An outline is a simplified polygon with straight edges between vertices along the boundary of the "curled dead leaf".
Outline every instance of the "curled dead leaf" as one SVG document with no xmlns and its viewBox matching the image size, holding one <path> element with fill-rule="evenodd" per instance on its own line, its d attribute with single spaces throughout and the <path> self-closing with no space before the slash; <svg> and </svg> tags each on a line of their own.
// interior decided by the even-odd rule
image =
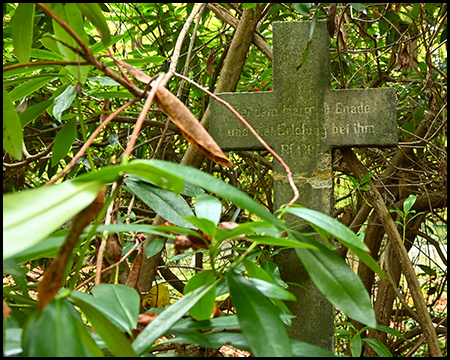
<svg viewBox="0 0 450 360">
<path fill-rule="evenodd" d="M 3 317 L 11 318 L 11 311 L 8 305 L 5 301 L 4 299 L 3 302 Z"/>
<path fill-rule="evenodd" d="M 221 165 L 232 168 L 232 165 L 229 160 L 218 145 L 211 136 L 190 111 L 179 99 L 164 87 L 159 87 L 157 91 L 155 100 L 159 108 L 168 115 L 172 122 L 174 122 L 180 129 L 184 137 L 198 150 L 208 158 Z"/>
<path fill-rule="evenodd" d="M 202 248 L 207 249 L 210 241 L 209 237 L 205 235 L 199 237 L 192 235 L 177 235 L 174 240 L 175 250 L 175 254 L 179 254 L 184 250 L 191 248 L 195 251 Z"/>
<path fill-rule="evenodd" d="M 156 92 L 155 101 L 160 109 L 168 115 L 172 122 L 179 127 L 183 135 L 194 147 L 211 160 L 219 164 L 232 168 L 232 164 L 211 136 L 190 111 L 178 98 L 165 88 L 160 86 Z M 149 84 L 154 79 L 132 66 L 120 60 L 116 59 L 114 60 L 122 66 L 134 77 L 145 84 Z"/>
<path fill-rule="evenodd" d="M 152 312 L 148 312 L 150 313 L 143 314 L 139 314 L 137 328 L 132 330 L 133 338 L 136 338 L 145 328 L 148 325 L 154 320 L 155 320 L 158 315 L 159 314 Z"/>
</svg>

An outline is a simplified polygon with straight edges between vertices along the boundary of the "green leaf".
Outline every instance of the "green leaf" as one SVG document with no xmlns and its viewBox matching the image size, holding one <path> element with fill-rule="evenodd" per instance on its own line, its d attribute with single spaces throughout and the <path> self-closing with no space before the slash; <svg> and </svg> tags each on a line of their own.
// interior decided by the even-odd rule
<svg viewBox="0 0 450 360">
<path fill-rule="evenodd" d="M 92 82 L 96 82 L 103 86 L 119 86 L 121 85 L 114 80 L 108 77 L 88 77 L 88 80 Z"/>
<path fill-rule="evenodd" d="M 152 234 L 164 237 L 172 238 L 174 236 L 162 231 L 180 231 L 182 228 L 168 226 L 156 226 L 144 224 L 132 223 L 134 224 L 120 224 L 98 225 L 96 231 L 101 232 L 106 231 L 110 233 L 123 232 L 142 232 L 148 234 Z M 183 228 L 187 233 L 197 234 L 189 230 Z M 84 230 L 89 232 L 89 226 Z"/>
<path fill-rule="evenodd" d="M 293 356 L 298 357 L 333 357 L 335 356 L 333 352 L 328 350 L 325 350 L 321 348 L 308 343 L 291 339 L 292 350 Z"/>
<path fill-rule="evenodd" d="M 96 197 L 100 189 L 105 183 L 98 181 L 83 182 L 72 180 L 61 184 L 24 191 L 16 193 L 11 193 L 3 195 L 3 258 L 13 257 L 29 247 L 38 243 L 58 228 L 66 221 L 89 205 Z"/>
<path fill-rule="evenodd" d="M 362 348 L 362 344 L 361 337 L 359 333 L 355 333 L 351 340 L 350 346 L 351 352 L 353 357 L 359 357 L 361 356 Z"/>
<path fill-rule="evenodd" d="M 146 161 L 140 160 L 135 160 L 125 165 L 117 165 L 103 168 L 97 171 L 95 171 L 82 175 L 77 178 L 81 181 L 100 180 L 107 182 L 114 182 L 123 173 L 137 175 L 147 181 L 160 188 L 172 191 L 176 194 L 180 194 L 184 189 L 184 183 L 182 179 L 175 174 L 163 170 Z M 130 177 L 128 178 L 141 181 L 142 180 Z"/>
<path fill-rule="evenodd" d="M 256 235 L 247 237 L 251 240 L 256 242 L 260 244 L 275 246 L 292 247 L 304 247 L 312 249 L 315 249 L 315 247 L 310 245 L 311 244 L 304 243 L 295 239 L 279 238 L 267 236 L 259 236 Z"/>
<path fill-rule="evenodd" d="M 191 228 L 193 228 L 192 224 L 185 220 L 183 217 L 189 217 L 194 215 L 191 209 L 184 198 L 176 195 L 171 191 L 161 189 L 146 182 L 135 179 L 129 177 L 125 179 L 125 183 L 131 192 L 144 202 L 147 205 L 158 213 L 162 217 L 166 220 L 176 225 Z"/>
<path fill-rule="evenodd" d="M 246 269 L 247 273 L 249 277 L 254 278 L 260 279 L 270 283 L 274 283 L 273 279 L 270 276 L 267 272 L 258 265 L 252 261 L 247 258 L 243 259 L 243 263 Z"/>
<path fill-rule="evenodd" d="M 173 304 L 168 306 L 139 334 L 132 344 L 132 346 L 138 356 L 140 356 L 150 350 L 156 340 L 163 335 L 184 315 L 216 285 L 218 281 L 217 281 L 212 284 L 203 286 L 187 294 Z"/>
<path fill-rule="evenodd" d="M 388 326 L 379 324 L 375 327 L 375 329 L 380 330 L 397 337 L 404 339 L 404 335 L 398 331 Z"/>
<path fill-rule="evenodd" d="M 12 259 L 8 259 L 3 261 L 3 275 L 7 274 L 11 275 L 18 286 L 27 297 L 29 298 L 28 290 L 28 286 L 26 276 L 23 270 L 23 267 L 19 266 L 17 262 Z M 25 269 L 27 273 L 27 271 L 29 269 Z"/>
<path fill-rule="evenodd" d="M 294 8 L 294 9 L 303 15 L 308 15 L 313 5 L 313 3 L 294 3 L 292 4 Z"/>
<path fill-rule="evenodd" d="M 379 356 L 384 357 L 393 357 L 392 353 L 389 350 L 383 343 L 376 339 L 370 338 L 363 338 L 362 341 L 363 341 L 372 347 Z"/>
<path fill-rule="evenodd" d="M 373 174 L 366 174 L 361 181 L 360 184 L 361 185 L 365 183 L 370 180 L 373 176 Z"/>
<path fill-rule="evenodd" d="M 211 221 L 206 219 L 201 219 L 197 217 L 193 216 L 191 217 L 185 217 L 186 220 L 193 224 L 200 230 L 211 238 L 215 236 L 217 229 L 216 225 Z"/>
<path fill-rule="evenodd" d="M 45 100 L 35 105 L 28 107 L 24 112 L 19 115 L 21 126 L 23 127 L 35 119 L 40 115 L 52 104 L 53 104 L 53 100 L 49 99 L 50 100 Z"/>
<path fill-rule="evenodd" d="M 21 99 L 26 96 L 32 93 L 51 82 L 57 77 L 53 76 L 45 76 L 43 77 L 39 77 L 28 81 L 14 88 L 9 94 L 12 101 L 16 101 Z"/>
<path fill-rule="evenodd" d="M 360 12 L 365 12 L 366 10 L 366 9 L 363 3 L 350 3 L 351 7 L 357 11 Z"/>
<path fill-rule="evenodd" d="M 265 220 L 266 220 L 274 225 L 282 228 L 286 228 L 285 224 L 282 222 L 275 216 L 243 192 L 237 189 L 233 186 L 220 180 L 209 174 L 192 167 L 159 160 L 142 160 L 156 167 L 169 172 L 180 177 L 190 183 L 199 186 L 232 202 L 242 208 L 246 209 Z"/>
<path fill-rule="evenodd" d="M 200 321 L 196 321 L 191 318 L 187 318 L 180 321 L 171 327 L 171 331 L 184 332 L 184 331 L 195 330 L 218 329 L 226 329 L 239 328 L 239 323 L 238 319 L 236 315 L 227 315 L 221 317 Z"/>
<path fill-rule="evenodd" d="M 250 350 L 244 337 L 243 334 L 227 332 L 207 333 L 201 333 L 194 331 L 190 331 L 188 332 L 176 333 L 176 337 L 165 341 L 160 344 L 174 343 L 193 344 L 199 345 L 203 347 L 210 348 L 219 348 L 223 346 L 230 346 L 246 351 Z"/>
<path fill-rule="evenodd" d="M 92 292 L 93 296 L 78 292 L 72 292 L 71 297 L 77 297 L 93 306 L 104 315 L 122 331 L 131 334 L 131 329 L 136 329 L 139 313 L 140 297 L 136 290 L 132 287 L 121 284 L 100 284 L 92 288 Z"/>
<path fill-rule="evenodd" d="M 132 99 L 133 95 L 128 92 L 124 91 L 97 91 L 99 92 L 94 92 L 90 93 L 91 96 L 96 97 L 107 99 L 106 98 L 112 99 L 115 98 Z"/>
<path fill-rule="evenodd" d="M 216 286 L 215 286 L 207 293 L 190 309 L 189 313 L 194 319 L 199 320 L 206 320 L 210 318 L 215 306 L 215 302 Z M 184 289 L 184 295 L 185 295 L 205 285 L 210 285 L 215 282 L 215 278 L 214 274 L 212 270 L 206 270 L 197 273 L 189 280 Z"/>
<path fill-rule="evenodd" d="M 75 3 L 54 3 L 52 5 L 52 9 L 65 23 L 69 25 L 72 30 L 82 39 L 85 44 L 89 45 L 89 39 L 85 31 L 83 18 L 79 9 Z M 58 48 L 62 55 L 65 61 L 84 61 L 80 56 L 76 54 L 69 48 L 62 44 L 64 43 L 80 50 L 80 47 L 76 41 L 54 20 L 52 20 L 55 37 L 62 42 L 57 43 Z M 85 83 L 89 69 L 87 66 L 75 66 L 71 65 L 66 67 L 75 79 L 79 80 L 81 84 Z"/>
<path fill-rule="evenodd" d="M 81 309 L 89 320 L 96 332 L 102 339 L 108 347 L 112 354 L 117 357 L 135 357 L 136 355 L 128 340 L 124 335 L 103 313 L 99 311 L 97 307 L 91 304 L 92 300 L 86 297 L 93 298 L 86 294 L 78 292 L 72 292 L 70 296 L 70 300 Z"/>
<path fill-rule="evenodd" d="M 231 271 L 227 271 L 226 278 L 232 298 L 244 337 L 253 354 L 258 357 L 261 356 L 273 357 L 282 356 L 292 356 L 290 341 L 286 329 L 279 316 L 279 313 L 273 305 L 260 291 L 256 289 L 251 281 L 241 276 L 235 274 Z"/>
<path fill-rule="evenodd" d="M 386 33 L 389 28 L 389 24 L 386 19 L 382 18 L 381 17 L 378 23 L 379 28 L 379 32 L 380 36 L 382 36 Z"/>
<path fill-rule="evenodd" d="M 295 301 L 296 297 L 291 293 L 287 290 L 284 289 L 278 285 L 274 284 L 272 279 L 269 281 L 267 281 L 255 278 L 250 278 L 248 279 L 253 285 L 253 286 L 265 296 L 269 298 L 286 300 Z"/>
<path fill-rule="evenodd" d="M 216 225 L 219 223 L 221 217 L 222 209 L 222 204 L 220 200 L 210 195 L 204 194 L 199 196 L 195 200 L 195 212 L 197 217 L 200 218 L 209 220 Z"/>
<path fill-rule="evenodd" d="M 313 250 L 302 248 L 295 249 L 306 270 L 318 288 L 332 304 L 353 319 L 372 327 L 376 327 L 376 320 L 374 311 L 372 307 L 370 298 L 365 288 L 357 274 L 346 264 L 344 260 L 332 251 L 315 240 L 311 237 L 303 237 L 303 241 L 308 242 L 317 246 L 319 250 Z M 297 234 L 293 232 L 294 237 Z"/>
<path fill-rule="evenodd" d="M 22 160 L 22 153 L 23 133 L 22 128 L 19 117 L 15 109 L 12 101 L 9 95 L 3 86 L 3 149 L 7 152 L 13 157 L 18 160 Z"/>
<path fill-rule="evenodd" d="M 412 194 L 404 201 L 403 205 L 404 213 L 407 214 L 409 213 L 411 208 L 412 208 L 416 201 L 417 197 L 416 195 L 412 195 Z"/>
<path fill-rule="evenodd" d="M 52 159 L 52 166 L 57 165 L 60 160 L 65 156 L 66 156 L 72 145 L 76 137 L 77 129 L 77 122 L 75 116 L 68 120 L 57 134 L 55 140 L 53 148 Z"/>
<path fill-rule="evenodd" d="M 432 276 L 436 276 L 436 269 L 434 269 L 426 265 L 422 264 L 416 264 L 416 266 L 420 267 L 424 272 L 427 275 Z"/>
<path fill-rule="evenodd" d="M 101 35 L 102 41 L 106 47 L 109 46 L 111 38 L 109 29 L 100 7 L 98 3 L 75 3 L 82 12 L 91 22 L 97 29 Z"/>
<path fill-rule="evenodd" d="M 66 88 L 62 94 L 55 98 L 54 103 L 53 114 L 57 120 L 61 122 L 61 117 L 63 112 L 69 108 L 72 104 L 77 94 L 75 89 L 75 85 L 71 85 Z"/>
<path fill-rule="evenodd" d="M 51 258 L 55 257 L 59 249 L 63 243 L 65 239 L 65 235 L 67 232 L 67 230 L 58 231 L 58 232 L 38 243 L 25 249 L 25 250 L 15 255 L 14 260 L 18 263 L 22 263 L 43 258 Z"/>
<path fill-rule="evenodd" d="M 163 238 L 156 238 L 154 239 L 146 245 L 145 252 L 147 258 L 149 258 L 159 253 L 164 248 L 165 242 Z"/>
<path fill-rule="evenodd" d="M 372 270 L 380 276 L 383 280 L 388 281 L 386 275 L 379 265 L 368 252 L 368 248 L 361 239 L 358 238 L 355 233 L 343 224 L 327 215 L 326 215 L 314 210 L 293 205 L 288 208 L 284 208 L 280 211 L 291 213 L 306 220 L 310 223 L 320 228 L 333 236 L 354 253 Z"/>
<path fill-rule="evenodd" d="M 88 349 L 96 348 L 92 344 L 93 340 L 82 323 L 73 314 L 77 312 L 67 300 L 60 298 L 51 302 L 41 311 L 34 312 L 25 328 L 23 342 L 24 356 L 29 357 L 85 357 L 98 356 L 101 352 L 91 353 Z M 83 342 L 90 338 L 91 344 L 88 346 Z M 83 331 L 88 334 L 82 335 Z"/>
<path fill-rule="evenodd" d="M 48 60 L 63 61 L 63 58 L 58 54 L 52 51 L 50 51 L 42 49 L 37 49 L 33 48 L 32 50 L 31 48 L 31 55 L 32 57 L 37 58 L 41 60 Z M 46 37 L 42 38 L 41 37 L 41 42 L 45 45 L 44 43 L 47 41 L 52 43 L 56 48 L 56 45 L 53 39 L 45 38 Z"/>
<path fill-rule="evenodd" d="M 13 16 L 10 23 L 14 47 L 14 55 L 16 56 L 20 63 L 25 63 L 29 61 L 33 36 L 33 30 L 35 6 L 35 3 L 19 3 Z"/>
</svg>

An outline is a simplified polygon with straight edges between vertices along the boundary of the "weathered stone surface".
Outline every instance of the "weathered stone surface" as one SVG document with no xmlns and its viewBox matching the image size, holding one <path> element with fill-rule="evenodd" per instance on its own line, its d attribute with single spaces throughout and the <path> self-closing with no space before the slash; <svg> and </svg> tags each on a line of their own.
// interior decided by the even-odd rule
<svg viewBox="0 0 450 360">
<path fill-rule="evenodd" d="M 239 112 L 290 167 L 300 193 L 299 204 L 331 215 L 333 207 L 333 185 L 330 148 L 344 146 L 392 146 L 397 144 L 396 107 L 395 88 L 341 90 L 330 90 L 330 70 L 329 39 L 325 22 L 319 21 L 316 26 L 310 52 L 306 61 L 301 68 L 297 70 L 307 43 L 310 26 L 310 22 L 277 22 L 273 24 L 274 61 L 273 66 L 273 91 L 249 93 L 223 93 L 218 95 Z M 297 318 L 290 329 L 290 335 L 294 338 L 312 343 L 327 349 L 334 349 L 334 321 L 333 308 L 315 287 L 302 267 L 296 254 L 292 251 L 285 251 L 276 260 L 285 281 L 299 283 L 310 290 L 306 291 L 298 287 L 290 288 L 299 301 L 286 303 Z M 227 108 L 212 99 L 211 108 L 210 133 L 224 150 L 256 150 L 264 148 L 242 123 Z M 274 208 L 278 208 L 292 199 L 293 192 L 288 183 L 284 170 L 279 163 L 274 163 Z"/>
</svg>

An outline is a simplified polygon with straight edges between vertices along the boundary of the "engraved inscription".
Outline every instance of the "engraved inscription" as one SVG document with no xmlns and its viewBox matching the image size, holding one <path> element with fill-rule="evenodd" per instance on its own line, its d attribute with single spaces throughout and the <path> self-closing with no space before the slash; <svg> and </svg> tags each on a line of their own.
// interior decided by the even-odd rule
<svg viewBox="0 0 450 360">
<path fill-rule="evenodd" d="M 331 135 L 368 134 L 376 134 L 376 129 L 374 125 L 369 125 L 364 122 L 351 117 L 347 123 L 340 121 L 325 122 L 326 125 L 319 126 L 310 124 L 310 118 L 315 112 L 313 106 L 289 106 L 282 104 L 280 108 L 270 107 L 258 107 L 258 109 L 253 109 L 250 107 L 234 107 L 244 118 L 253 116 L 266 118 L 271 117 L 275 118 L 276 122 L 259 123 L 254 126 L 255 131 L 262 137 L 293 137 L 310 140 L 314 139 L 321 140 L 327 139 Z M 333 116 L 333 114 L 339 115 L 356 114 L 364 118 L 364 114 L 371 113 L 371 106 L 362 102 L 356 104 L 345 104 L 342 102 L 337 102 L 333 106 L 325 103 L 323 110 L 325 115 Z M 244 127 L 239 127 L 235 128 L 228 128 L 226 131 L 228 137 L 243 137 L 252 136 L 249 130 Z M 304 148 L 301 153 L 311 153 L 311 150 Z M 289 147 L 291 153 L 293 149 Z"/>
<path fill-rule="evenodd" d="M 370 105 L 366 104 L 362 102 L 356 105 L 352 104 L 343 104 L 342 102 L 338 102 L 333 106 L 331 108 L 331 113 L 334 114 L 366 114 L 370 113 Z M 324 112 L 326 115 L 330 114 L 330 105 L 326 103 L 324 105 Z"/>
</svg>

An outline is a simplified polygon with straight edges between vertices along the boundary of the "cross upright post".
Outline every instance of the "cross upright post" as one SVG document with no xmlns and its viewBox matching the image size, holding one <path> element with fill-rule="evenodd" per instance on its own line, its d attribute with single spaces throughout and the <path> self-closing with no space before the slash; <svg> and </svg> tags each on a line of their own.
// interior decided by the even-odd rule
<svg viewBox="0 0 450 360">
<path fill-rule="evenodd" d="M 304 64 L 298 70 L 308 39 L 310 22 L 274 22 L 273 27 L 273 91 L 248 93 L 222 93 L 217 95 L 236 109 L 252 126 L 265 141 L 279 154 L 290 168 L 300 193 L 299 204 L 331 216 L 333 208 L 333 181 L 331 147 L 367 146 L 382 147 L 394 146 L 398 143 L 396 113 L 396 94 L 394 88 L 330 90 L 330 71 L 329 38 L 325 21 L 317 21 L 309 54 Z M 282 251 L 276 260 L 284 281 L 300 284 L 308 290 L 295 286 L 288 288 L 297 298 L 297 302 L 287 302 L 288 307 L 296 317 L 289 331 L 292 338 L 308 342 L 326 349 L 334 350 L 334 308 L 315 287 L 294 251 Z M 263 146 L 233 114 L 221 104 L 211 100 L 210 133 L 223 150 L 263 150 Z M 282 166 L 274 162 L 274 209 L 292 200 L 293 193 Z"/>
</svg>

